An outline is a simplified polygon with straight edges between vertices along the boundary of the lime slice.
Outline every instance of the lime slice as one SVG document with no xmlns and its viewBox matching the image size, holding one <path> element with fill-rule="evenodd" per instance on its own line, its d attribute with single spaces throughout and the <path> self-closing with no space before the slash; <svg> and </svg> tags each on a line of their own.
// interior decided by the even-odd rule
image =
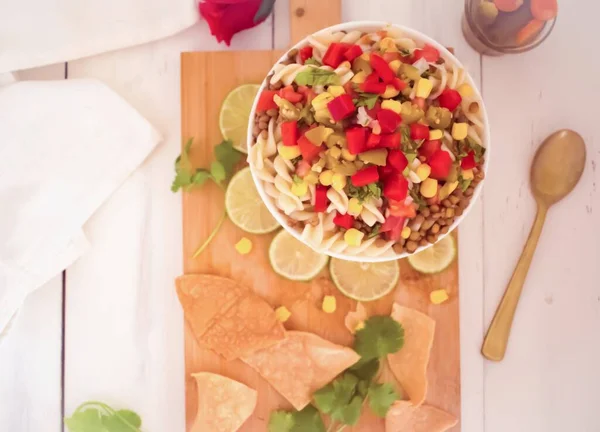
<svg viewBox="0 0 600 432">
<path fill-rule="evenodd" d="M 228 94 L 223 102 L 220 112 L 219 119 L 220 130 L 224 138 L 231 140 L 235 149 L 247 154 L 247 135 L 250 112 L 255 98 L 260 86 L 255 84 L 247 84 L 235 88 Z"/>
<path fill-rule="evenodd" d="M 396 287 L 400 273 L 398 261 L 393 261 L 369 263 L 359 263 L 333 258 L 330 264 L 330 272 L 332 280 L 340 291 L 345 295 L 353 299 L 360 301 L 372 301 L 380 298 L 386 295 Z"/>
<path fill-rule="evenodd" d="M 247 232 L 255 234 L 262 234 L 271 232 L 278 228 L 279 224 L 266 207 L 257 191 L 251 175 L 250 168 L 246 167 L 234 175 L 229 184 L 225 196 L 225 207 L 230 220 L 238 227 Z"/>
<path fill-rule="evenodd" d="M 410 255 L 407 258 L 409 264 L 416 270 L 422 273 L 429 274 L 433 274 L 438 273 L 446 269 L 454 260 L 456 256 L 457 250 L 455 241 L 452 235 L 448 235 L 430 247 L 416 254 Z"/>
<path fill-rule="evenodd" d="M 317 252 L 303 243 L 299 241 L 286 231 L 282 230 L 273 239 L 269 248 L 269 261 L 274 271 L 281 276 L 291 280 L 300 281 L 307 281 L 312 279 L 318 275 L 326 265 L 328 261 L 328 256 Z"/>
</svg>

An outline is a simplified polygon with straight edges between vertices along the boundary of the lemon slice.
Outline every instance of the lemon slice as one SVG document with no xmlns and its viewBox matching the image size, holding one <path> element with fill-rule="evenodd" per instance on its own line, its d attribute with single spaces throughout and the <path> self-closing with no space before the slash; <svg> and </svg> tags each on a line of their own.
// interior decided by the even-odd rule
<svg viewBox="0 0 600 432">
<path fill-rule="evenodd" d="M 230 220 L 237 226 L 248 233 L 261 234 L 271 232 L 278 228 L 279 224 L 266 207 L 257 191 L 251 175 L 250 168 L 246 167 L 234 175 L 229 184 L 225 196 L 225 207 Z"/>
<path fill-rule="evenodd" d="M 318 275 L 327 264 L 328 260 L 328 256 L 315 251 L 303 243 L 299 241 L 286 231 L 282 230 L 273 239 L 269 248 L 269 261 L 274 271 L 281 276 L 291 280 L 300 281 L 307 281 L 312 279 Z"/>
<path fill-rule="evenodd" d="M 441 272 L 447 268 L 454 260 L 456 256 L 457 250 L 455 241 L 452 235 L 448 235 L 432 246 L 416 254 L 411 255 L 407 257 L 408 263 L 416 270 L 422 273 L 429 274 L 433 274 Z"/>
<path fill-rule="evenodd" d="M 398 282 L 400 273 L 398 261 L 393 261 L 370 263 L 359 263 L 333 258 L 330 264 L 330 272 L 332 280 L 339 290 L 345 295 L 353 299 L 364 302 L 378 299 L 384 296 L 394 289 Z"/>
<path fill-rule="evenodd" d="M 247 84 L 235 88 L 227 95 L 221 107 L 219 118 L 219 124 L 221 132 L 224 138 L 231 140 L 235 149 L 247 154 L 247 134 L 250 114 L 253 102 L 260 86 L 255 84 Z"/>
</svg>

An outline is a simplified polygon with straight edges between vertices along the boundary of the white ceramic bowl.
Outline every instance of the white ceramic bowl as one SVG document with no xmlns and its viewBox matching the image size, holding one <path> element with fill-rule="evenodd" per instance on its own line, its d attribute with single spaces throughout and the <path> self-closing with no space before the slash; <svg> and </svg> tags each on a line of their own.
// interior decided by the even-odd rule
<svg viewBox="0 0 600 432">
<path fill-rule="evenodd" d="M 418 42 L 427 43 L 438 49 L 445 61 L 455 65 L 460 68 L 464 68 L 461 62 L 441 44 L 418 31 L 402 26 L 379 21 L 354 21 L 333 26 L 320 30 L 314 34 L 323 32 L 328 33 L 340 31 L 349 31 L 358 30 L 366 32 L 376 31 L 385 27 L 397 29 L 407 36 Z M 251 165 L 251 170 L 254 182 L 260 195 L 268 209 L 278 222 L 295 238 L 311 247 L 301 236 L 299 232 L 288 226 L 284 217 L 266 193 L 261 180 L 257 177 L 255 168 Z M 371 257 L 332 252 L 327 250 L 317 250 L 330 256 L 346 260 L 360 262 L 378 262 L 389 261 L 404 258 L 412 254 L 406 252 L 392 256 L 383 256 Z M 483 168 L 487 177 L 490 158 L 490 136 L 489 123 L 484 103 L 482 101 L 481 106 L 484 131 L 483 143 L 486 150 L 486 155 Z M 476 187 L 470 203 L 461 216 L 456 218 L 447 234 L 439 236 L 438 242 L 455 229 L 468 214 L 480 195 L 485 178 Z M 481 95 L 468 71 L 465 75 L 465 81 L 471 85 L 479 99 L 482 100 Z M 249 122 L 248 133 L 248 150 L 254 143 L 252 131 L 254 122 Z M 273 73 L 271 68 L 262 83 L 258 94 L 266 87 L 267 82 L 266 78 Z M 308 36 L 291 48 L 299 48 L 308 44 L 307 40 Z M 254 119 L 258 98 L 257 96 L 252 107 L 250 118 Z M 418 253 L 434 244 L 418 247 L 414 253 Z M 287 59 L 287 52 L 275 63 L 277 64 Z"/>
</svg>

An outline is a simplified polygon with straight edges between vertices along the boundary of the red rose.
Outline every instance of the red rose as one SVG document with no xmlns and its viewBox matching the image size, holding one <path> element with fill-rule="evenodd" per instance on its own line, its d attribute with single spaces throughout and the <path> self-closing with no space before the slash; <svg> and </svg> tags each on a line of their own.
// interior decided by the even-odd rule
<svg viewBox="0 0 600 432">
<path fill-rule="evenodd" d="M 261 23 L 270 14 L 275 0 L 207 0 L 199 4 L 199 10 L 201 15 L 207 22 L 210 28 L 212 34 L 219 42 L 223 41 L 229 46 L 234 33 L 251 28 Z"/>
</svg>

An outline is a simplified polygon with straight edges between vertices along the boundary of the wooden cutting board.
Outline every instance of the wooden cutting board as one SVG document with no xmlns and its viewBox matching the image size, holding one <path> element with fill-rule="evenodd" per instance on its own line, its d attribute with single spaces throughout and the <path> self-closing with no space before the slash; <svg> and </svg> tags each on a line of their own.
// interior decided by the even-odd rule
<svg viewBox="0 0 600 432">
<path fill-rule="evenodd" d="M 286 305 L 292 312 L 292 317 L 286 324 L 286 328 L 313 332 L 336 343 L 351 345 L 352 337 L 343 324 L 345 314 L 355 307 L 355 302 L 340 295 L 329 280 L 327 271 L 311 283 L 290 282 L 279 277 L 271 270 L 267 257 L 267 250 L 273 235 L 248 235 L 227 220 L 207 249 L 196 259 L 191 258 L 195 250 L 207 237 L 218 221 L 223 210 L 223 191 L 208 183 L 201 190 L 183 193 L 183 252 L 185 273 L 210 273 L 232 278 L 251 288 L 275 307 Z M 218 118 L 221 103 L 230 90 L 244 83 L 260 83 L 281 53 L 277 51 L 246 51 L 242 52 L 195 52 L 181 54 L 182 142 L 194 137 L 191 159 L 195 166 L 207 167 L 213 159 L 213 147 L 221 141 Z M 457 262 L 440 275 L 425 277 L 414 272 L 405 261 L 400 261 L 401 277 L 397 290 L 384 298 L 366 305 L 370 313 L 389 314 L 394 301 L 427 313 L 436 320 L 437 326 L 428 373 L 429 383 L 427 402 L 460 417 L 460 366 Z M 186 424 L 189 431 L 197 410 L 197 388 L 191 373 L 202 371 L 216 372 L 242 382 L 258 391 L 258 404 L 253 415 L 240 430 L 244 432 L 265 432 L 271 410 L 292 406 L 252 369 L 239 360 L 228 362 L 211 352 L 199 347 L 186 323 L 185 339 Z M 341 0 L 291 0 L 291 28 L 293 41 L 299 40 L 307 34 L 341 21 Z M 365 412 L 359 425 L 346 430 L 377 432 L 385 430 L 383 421 Z M 429 291 L 445 287 L 452 299 L 440 306 L 432 306 L 428 299 Z M 319 308 L 324 293 L 337 296 L 338 308 L 334 314 L 325 314 Z M 243 236 L 250 238 L 254 246 L 251 254 L 242 257 L 234 250 L 234 244 Z M 460 423 L 452 431 L 460 431 Z"/>
</svg>

